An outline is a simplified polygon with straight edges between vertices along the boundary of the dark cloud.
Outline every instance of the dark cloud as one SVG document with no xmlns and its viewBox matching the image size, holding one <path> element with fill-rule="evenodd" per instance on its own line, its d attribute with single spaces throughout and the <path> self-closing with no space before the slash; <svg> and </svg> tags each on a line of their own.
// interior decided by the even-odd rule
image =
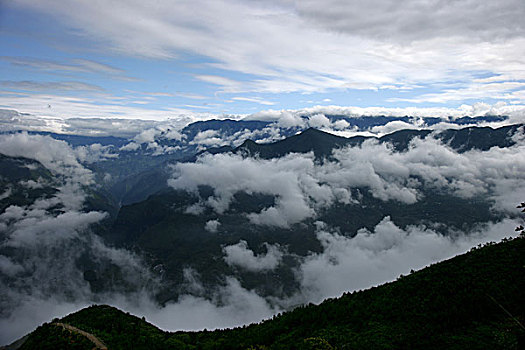
<svg viewBox="0 0 525 350">
<path fill-rule="evenodd" d="M 382 0 L 360 1 L 332 0 L 320 2 L 314 0 L 296 1 L 294 6 L 300 15 L 324 28 L 347 34 L 382 40 L 392 40 L 396 42 L 407 43 L 414 40 L 424 40 L 440 37 L 461 37 L 467 40 L 490 41 L 500 41 L 510 38 L 523 37 L 525 33 L 525 25 L 523 19 L 525 15 L 525 3 L 520 0 L 487 1 L 481 2 L 474 0 L 438 0 L 404 1 Z"/>
</svg>

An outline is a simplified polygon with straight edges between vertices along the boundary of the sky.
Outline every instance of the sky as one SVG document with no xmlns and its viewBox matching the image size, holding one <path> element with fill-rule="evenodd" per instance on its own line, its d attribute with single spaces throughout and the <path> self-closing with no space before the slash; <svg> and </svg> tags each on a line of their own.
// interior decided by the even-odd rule
<svg viewBox="0 0 525 350">
<path fill-rule="evenodd" d="M 317 106 L 452 108 L 479 103 L 513 106 L 525 104 L 525 2 L 521 0 L 480 1 L 472 0 L 417 0 L 413 1 L 361 0 L 242 0 L 141 1 L 137 0 L 0 0 L 0 108 L 38 115 L 64 118 L 81 117 L 152 119 L 160 120 L 185 115 L 247 115 L 263 110 L 301 109 Z"/>
</svg>

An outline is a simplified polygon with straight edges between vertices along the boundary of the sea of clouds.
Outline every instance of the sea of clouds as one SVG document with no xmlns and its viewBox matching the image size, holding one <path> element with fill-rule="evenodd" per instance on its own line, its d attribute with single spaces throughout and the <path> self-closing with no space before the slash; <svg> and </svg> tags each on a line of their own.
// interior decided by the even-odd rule
<svg viewBox="0 0 525 350">
<path fill-rule="evenodd" d="M 269 160 L 230 154 L 202 155 L 195 163 L 176 163 L 169 186 L 194 192 L 201 185 L 212 186 L 215 194 L 198 204 L 221 213 L 228 210 L 234 194 L 240 191 L 276 196 L 275 204 L 258 212 L 249 213 L 248 217 L 254 225 L 286 227 L 307 219 L 315 219 L 320 211 L 336 203 L 360 202 L 352 195 L 351 188 L 364 187 L 378 200 L 414 203 L 421 199 L 427 189 L 446 192 L 461 198 L 471 198 L 481 195 L 489 197 L 503 218 L 497 222 L 480 223 L 463 232 L 438 233 L 430 226 L 418 225 L 400 228 L 387 216 L 371 230 L 361 229 L 353 239 L 324 222 L 317 222 L 316 234 L 324 251 L 303 256 L 294 274 L 301 287 L 296 294 L 285 299 L 267 298 L 243 287 L 235 276 L 224 276 L 224 285 L 217 288 L 205 299 L 197 271 L 187 270 L 185 275 L 188 293 L 177 301 L 161 306 L 154 301 L 153 295 L 160 282 L 137 254 L 109 246 L 89 228 L 105 219 L 107 213 L 83 209 L 89 190 L 97 187 L 94 175 L 85 165 L 91 162 L 112 157 L 102 147 L 76 148 L 47 136 L 14 133 L 0 135 L 0 153 L 13 157 L 22 157 L 38 161 L 53 173 L 57 180 L 55 194 L 48 198 L 41 198 L 26 206 L 11 205 L 0 216 L 0 290 L 0 343 L 9 343 L 46 321 L 94 303 L 108 303 L 141 316 L 164 329 L 209 329 L 235 326 L 258 321 L 301 303 L 314 302 L 393 280 L 400 275 L 467 251 L 473 246 L 513 235 L 515 227 L 523 221 L 515 216 L 515 205 L 525 198 L 525 139 L 516 135 L 513 147 L 459 153 L 433 138 L 413 140 L 406 152 L 396 152 L 389 145 L 370 140 L 359 146 L 340 149 L 334 152 L 332 159 L 320 162 L 311 154 L 296 154 Z M 264 253 L 257 254 L 244 240 L 223 247 L 223 258 L 227 264 L 253 272 L 276 269 L 288 253 L 286 247 L 267 244 Z M 75 261 L 86 254 L 122 268 L 125 287 L 117 285 L 105 293 L 93 293 Z M 344 125 L 328 126 L 317 110 L 308 121 L 319 126 L 339 129 Z M 211 220 L 203 229 L 214 235 L 220 228 L 220 222 Z M 134 142 L 151 142 L 152 137 L 137 131 Z M 398 126 L 388 125 L 376 133 L 394 130 Z M 2 196 L 9 195 L 8 190 L 1 189 Z"/>
</svg>

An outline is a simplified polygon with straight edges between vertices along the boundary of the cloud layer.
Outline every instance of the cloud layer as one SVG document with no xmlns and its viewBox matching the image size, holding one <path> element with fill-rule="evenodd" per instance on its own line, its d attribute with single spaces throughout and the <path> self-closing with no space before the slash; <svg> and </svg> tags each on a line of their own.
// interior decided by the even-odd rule
<svg viewBox="0 0 525 350">
<path fill-rule="evenodd" d="M 443 191 L 457 197 L 464 198 L 486 196 L 495 202 L 495 210 L 513 212 L 515 206 L 525 194 L 520 184 L 525 180 L 525 145 L 523 136 L 516 135 L 517 144 L 508 148 L 494 147 L 487 151 L 473 150 L 460 154 L 434 138 L 414 139 L 406 152 L 397 152 L 388 144 L 369 139 L 360 146 L 343 148 L 334 152 L 333 159 L 318 164 L 312 154 L 294 154 L 276 159 L 267 160 L 228 154 L 204 155 L 194 163 L 179 163 L 174 166 L 174 176 L 167 183 L 174 188 L 197 192 L 200 185 L 211 186 L 214 190 L 214 196 L 207 198 L 205 204 L 221 214 L 227 211 L 236 193 L 241 192 L 271 195 L 275 197 L 275 204 L 260 211 L 246 214 L 253 224 L 281 227 L 285 228 L 309 218 L 315 218 L 321 209 L 325 209 L 336 203 L 348 204 L 357 200 L 351 193 L 353 188 L 366 188 L 373 197 L 383 201 L 394 200 L 408 205 L 419 201 L 426 191 Z"/>
<path fill-rule="evenodd" d="M 90 225 L 104 219 L 105 213 L 84 210 L 85 188 L 93 184 L 93 175 L 80 161 L 88 161 L 90 152 L 103 154 L 103 149 L 74 149 L 63 142 L 44 136 L 21 133 L 0 135 L 0 154 L 38 160 L 57 176 L 53 196 L 39 198 L 29 205 L 10 206 L 0 216 L 0 233 L 3 239 L 0 248 L 1 289 L 5 292 L 1 301 L 0 342 L 9 343 L 39 324 L 95 302 L 112 304 L 146 318 L 165 329 L 209 329 L 235 326 L 261 320 L 294 305 L 321 300 L 388 281 L 416 269 L 465 251 L 478 244 L 512 235 L 520 220 L 503 219 L 499 222 L 474 225 L 468 232 L 450 231 L 445 235 L 438 233 L 434 222 L 401 228 L 386 216 L 371 230 L 361 229 L 353 238 L 326 223 L 317 222 L 316 236 L 324 250 L 301 257 L 288 253 L 286 247 L 267 244 L 258 253 L 243 240 L 222 247 L 222 260 L 242 273 L 265 273 L 281 267 L 286 258 L 298 262 L 293 271 L 300 290 L 287 298 L 264 297 L 242 285 L 242 280 L 236 275 L 222 276 L 223 283 L 204 294 L 206 288 L 199 280 L 198 271 L 184 273 L 188 293 L 162 307 L 153 302 L 158 280 L 138 256 L 128 251 L 108 247 L 88 229 Z M 420 200 L 425 188 L 447 192 L 457 197 L 488 196 L 494 201 L 496 209 L 513 213 L 516 205 L 525 195 L 521 185 L 525 179 L 524 138 L 516 135 L 516 145 L 505 149 L 493 148 L 487 151 L 471 151 L 459 154 L 435 139 L 415 140 L 406 152 L 395 152 L 389 145 L 368 141 L 359 147 L 340 149 L 333 154 L 334 159 L 318 163 L 311 154 L 291 155 L 279 159 L 267 160 L 225 154 L 201 156 L 196 163 L 181 163 L 175 166 L 171 186 L 192 191 L 204 184 L 214 188 L 215 194 L 202 204 L 220 213 L 228 210 L 235 192 L 271 194 L 277 198 L 274 205 L 247 215 L 254 225 L 288 227 L 304 220 L 315 219 L 319 212 L 335 203 L 359 202 L 360 198 L 352 194 L 352 187 L 363 187 L 380 201 L 391 200 L 407 203 Z M 76 264 L 85 255 L 91 256 L 97 266 L 115 266 L 122 271 L 121 279 L 106 292 L 94 293 L 83 274 L 85 268 Z M 203 229 L 214 235 L 225 234 L 219 220 L 210 220 Z M 28 182 L 22 186 L 43 186 L 47 184 Z M 319 115 L 314 122 L 327 122 Z M 10 196 L 11 192 L 6 190 L 0 195 Z M 139 136 L 148 141 L 148 134 Z"/>
<path fill-rule="evenodd" d="M 52 182 L 30 180 L 21 184 L 31 189 L 44 188 L 43 194 L 27 204 L 9 205 L 0 215 L 0 288 L 2 292 L 0 303 L 0 343 L 6 343 L 14 340 L 51 316 L 97 300 L 120 298 L 124 300 L 155 286 L 156 280 L 142 263 L 140 258 L 131 252 L 106 246 L 100 237 L 91 233 L 90 226 L 100 222 L 107 217 L 107 213 L 84 210 L 84 203 L 88 196 L 87 189 L 94 184 L 93 173 L 81 165 L 77 153 L 67 143 L 44 136 L 21 133 L 0 135 L 0 154 L 34 160 L 45 166 L 53 175 Z M 85 270 L 92 268 L 102 275 L 107 274 L 105 290 L 106 296 L 97 295 L 86 279 Z M 27 166 L 35 171 L 39 166 L 29 162 Z M 18 169 L 3 169 L 7 172 Z M 7 190 L 7 198 L 12 195 Z M 129 292 L 125 297 L 123 291 Z"/>
<path fill-rule="evenodd" d="M 204 0 L 178 2 L 176 7 L 169 1 L 157 1 L 154 6 L 140 1 L 79 1 L 72 6 L 56 0 L 39 1 L 17 0 L 14 5 L 54 17 L 67 27 L 73 28 L 83 36 L 92 38 L 103 48 L 124 56 L 185 61 L 187 56 L 198 57 L 199 66 L 206 69 L 193 73 L 194 82 L 203 82 L 215 88 L 217 93 L 246 101 L 269 104 L 273 103 L 252 95 L 238 95 L 242 93 L 270 94 L 296 92 L 301 93 L 366 90 L 390 92 L 420 90 L 421 92 L 406 99 L 399 95 L 397 101 L 444 103 L 454 101 L 493 99 L 515 102 L 523 101 L 524 27 L 522 23 L 525 7 L 520 0 L 507 0 L 481 4 L 472 0 L 450 1 L 423 1 L 401 4 L 387 0 L 375 0 L 365 6 L 359 1 L 332 0 L 321 3 L 313 1 L 258 1 L 240 2 L 231 0 L 213 1 Z M 82 63 L 66 64 L 70 70 L 94 66 Z M 104 65 L 95 70 L 114 70 Z M 429 86 L 435 91 L 425 92 Z M 225 98 L 227 102 L 236 100 Z"/>
</svg>

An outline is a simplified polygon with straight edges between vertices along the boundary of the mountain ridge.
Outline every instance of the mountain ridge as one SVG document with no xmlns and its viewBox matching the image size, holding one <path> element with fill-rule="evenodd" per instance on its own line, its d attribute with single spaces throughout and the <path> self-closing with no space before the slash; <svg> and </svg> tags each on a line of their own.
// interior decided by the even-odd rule
<svg viewBox="0 0 525 350">
<path fill-rule="evenodd" d="M 502 240 L 498 245 L 493 242 L 474 248 L 469 252 L 432 265 L 391 282 L 365 290 L 344 294 L 340 297 L 325 300 L 319 305 L 308 304 L 256 324 L 223 330 L 192 332 L 165 332 L 139 318 L 109 306 L 91 306 L 62 318 L 61 322 L 70 324 L 98 337 L 111 348 L 162 349 L 175 346 L 181 349 L 316 349 L 353 348 L 390 348 L 439 349 L 444 347 L 452 349 L 472 349 L 495 348 L 518 349 L 525 345 L 525 306 L 521 301 L 521 292 L 525 286 L 525 235 L 523 232 L 519 238 Z M 27 342 L 35 338 L 49 341 L 45 324 L 29 335 Z M 23 345 L 20 349 L 32 349 Z"/>
</svg>

